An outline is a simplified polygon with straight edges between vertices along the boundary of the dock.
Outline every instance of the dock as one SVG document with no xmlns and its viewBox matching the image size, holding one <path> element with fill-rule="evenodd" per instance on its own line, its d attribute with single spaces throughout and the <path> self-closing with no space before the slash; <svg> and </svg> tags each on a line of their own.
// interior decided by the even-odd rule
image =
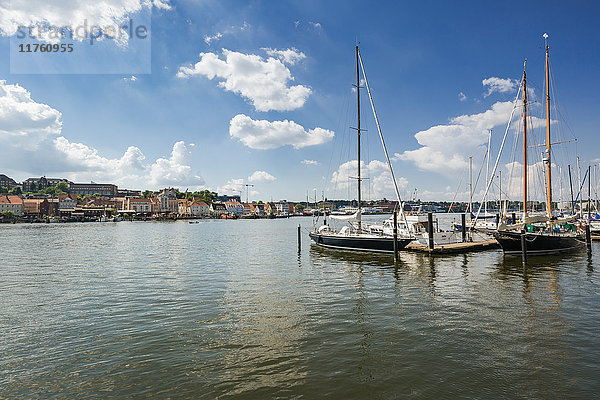
<svg viewBox="0 0 600 400">
<path fill-rule="evenodd" d="M 414 252 L 433 254 L 439 254 L 462 253 L 481 251 L 499 248 L 498 242 L 494 239 L 491 240 L 468 242 L 453 243 L 441 245 L 435 245 L 433 249 L 430 249 L 426 244 L 414 243 L 409 243 L 403 250 Z M 597 240 L 600 240 L 599 236 Z"/>
<path fill-rule="evenodd" d="M 594 241 L 600 241 L 600 236 L 598 235 L 591 235 L 591 240 Z"/>
</svg>

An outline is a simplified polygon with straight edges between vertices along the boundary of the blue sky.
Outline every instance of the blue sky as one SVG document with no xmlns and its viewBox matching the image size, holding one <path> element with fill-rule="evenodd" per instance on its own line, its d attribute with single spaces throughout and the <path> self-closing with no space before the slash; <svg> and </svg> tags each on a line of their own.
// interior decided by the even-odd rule
<svg viewBox="0 0 600 400">
<path fill-rule="evenodd" d="M 354 197 L 354 184 L 346 176 L 356 174 L 354 139 L 348 126 L 355 126 L 354 45 L 359 41 L 369 82 L 403 196 L 417 189 L 421 199 L 451 200 L 458 188 L 458 198 L 465 200 L 468 156 L 472 156 L 477 173 L 487 145 L 487 129 L 493 128 L 492 153 L 496 156 L 526 58 L 528 78 L 538 104 L 532 104 L 532 113 L 540 117 L 544 68 L 543 32 L 548 32 L 557 102 L 567 123 L 556 122 L 558 138 L 577 137 L 578 143 L 566 146 L 573 157 L 579 156 L 583 165 L 599 162 L 595 144 L 599 98 L 600 45 L 594 19 L 600 9 L 594 2 L 497 2 L 452 2 L 252 1 L 140 1 L 102 0 L 89 12 L 89 21 L 131 18 L 140 22 L 142 13 L 151 11 L 151 73 L 140 73 L 125 65 L 120 73 L 47 74 L 42 63 L 38 74 L 21 74 L 11 70 L 15 39 L 14 27 L 37 19 L 53 23 L 72 23 L 69 10 L 58 16 L 47 9 L 48 1 L 0 1 L 0 65 L 0 171 L 20 181 L 32 176 L 59 176 L 78 181 L 113 182 L 130 189 L 157 189 L 163 187 L 206 188 L 224 193 L 244 190 L 243 183 L 254 184 L 249 200 L 301 200 L 323 190 L 328 198 Z M 366 96 L 362 98 L 363 120 L 369 130 L 365 136 L 364 153 L 367 197 L 394 197 Z M 109 54 L 92 60 L 103 69 L 123 56 L 128 46 L 107 39 L 99 45 Z M 84 65 L 96 49 L 83 44 L 72 53 L 63 54 L 70 64 Z M 501 163 L 509 174 L 510 154 Z M 84 1 L 75 1 L 68 10 L 83 7 Z M 53 6 L 66 7 L 60 0 Z"/>
</svg>

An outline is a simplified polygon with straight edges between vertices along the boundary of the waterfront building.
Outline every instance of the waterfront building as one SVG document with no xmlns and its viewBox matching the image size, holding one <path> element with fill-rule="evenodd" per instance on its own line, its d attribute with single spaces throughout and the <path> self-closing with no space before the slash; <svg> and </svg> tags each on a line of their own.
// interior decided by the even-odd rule
<svg viewBox="0 0 600 400">
<path fill-rule="evenodd" d="M 19 216 L 23 215 L 23 200 L 20 196 L 16 195 L 0 195 L 0 213 L 7 211 L 12 212 L 15 216 Z"/>
<path fill-rule="evenodd" d="M 59 195 L 58 193 L 59 205 L 59 210 L 68 209 L 72 209 L 76 207 L 77 205 L 77 196 L 64 193 L 60 193 Z"/>
<path fill-rule="evenodd" d="M 71 183 L 69 189 L 69 193 L 77 195 L 92 195 L 97 194 L 102 196 L 111 197 L 116 197 L 118 189 L 116 185 L 110 184 L 102 184 L 92 183 L 88 184 L 76 183 Z"/>
<path fill-rule="evenodd" d="M 210 213 L 210 208 L 208 204 L 202 201 L 198 201 L 196 200 L 191 203 L 189 207 L 190 207 L 191 214 L 195 216 L 208 216 Z"/>
<path fill-rule="evenodd" d="M 252 205 L 248 203 L 242 203 L 243 209 L 243 215 L 251 215 L 252 213 Z"/>
<path fill-rule="evenodd" d="M 154 212 L 154 203 L 152 199 L 142 198 L 130 198 L 126 200 L 127 204 L 126 208 L 133 211 L 137 214 L 150 215 Z"/>
<path fill-rule="evenodd" d="M 45 198 L 33 198 L 31 199 L 23 199 L 23 215 L 30 217 L 41 217 L 44 215 L 49 215 L 49 201 Z"/>
<path fill-rule="evenodd" d="M 11 178 L 6 175 L 2 174 L 0 174 L 0 187 L 5 187 L 9 189 L 9 190 L 15 187 L 20 186 L 18 183 Z"/>
<path fill-rule="evenodd" d="M 224 203 L 226 208 L 227 212 L 232 215 L 241 215 L 244 213 L 244 209 L 243 205 L 239 202 L 235 201 L 228 201 Z"/>
<path fill-rule="evenodd" d="M 251 210 L 252 214 L 259 216 L 263 216 L 266 214 L 265 211 L 265 204 L 259 203 L 255 203 L 251 205 Z"/>
<path fill-rule="evenodd" d="M 165 214 L 178 213 L 178 207 L 177 190 L 173 188 L 169 188 L 167 189 L 163 189 L 162 192 L 157 195 L 156 198 L 159 204 L 159 212 Z"/>
<path fill-rule="evenodd" d="M 210 214 L 213 216 L 220 216 L 227 213 L 227 210 L 224 203 L 219 203 L 215 202 L 210 205 Z"/>
</svg>

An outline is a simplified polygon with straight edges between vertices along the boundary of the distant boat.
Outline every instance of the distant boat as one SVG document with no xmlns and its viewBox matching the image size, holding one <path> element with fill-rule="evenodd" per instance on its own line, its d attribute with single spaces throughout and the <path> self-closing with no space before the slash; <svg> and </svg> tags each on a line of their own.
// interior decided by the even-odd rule
<svg viewBox="0 0 600 400">
<path fill-rule="evenodd" d="M 546 216 L 530 216 L 527 209 L 528 195 L 528 186 L 527 175 L 528 171 L 527 154 L 527 84 L 525 66 L 522 79 L 523 105 L 523 172 L 522 180 L 523 186 L 523 214 L 520 225 L 515 223 L 508 225 L 501 223 L 493 234 L 505 254 L 522 254 L 522 244 L 523 238 L 526 248 L 526 253 L 534 255 L 555 254 L 584 247 L 586 243 L 582 231 L 576 229 L 574 225 L 568 224 L 569 218 L 562 221 L 553 216 L 552 209 L 551 160 L 550 120 L 549 83 L 549 49 L 546 42 L 546 156 L 544 160 L 546 167 Z M 544 38 L 548 38 L 545 33 Z"/>
<path fill-rule="evenodd" d="M 308 236 L 319 246 L 341 250 L 390 253 L 394 251 L 394 237 L 375 231 L 370 231 L 367 227 L 363 227 L 362 218 L 361 191 L 361 167 L 360 162 L 361 158 L 360 145 L 361 130 L 360 111 L 360 68 L 362 61 L 357 45 L 355 49 L 356 57 L 356 83 L 358 118 L 357 125 L 358 149 L 358 201 L 356 213 L 349 215 L 341 215 L 337 216 L 331 215 L 331 219 L 345 221 L 350 224 L 343 227 L 338 231 L 333 230 L 329 225 L 325 224 L 313 230 Z M 400 204 L 399 194 L 383 138 L 374 108 L 363 66 L 362 70 L 365 84 L 367 89 L 383 147 L 388 161 L 388 165 Z M 402 249 L 416 238 L 409 236 L 399 235 L 396 241 L 396 249 Z"/>
</svg>

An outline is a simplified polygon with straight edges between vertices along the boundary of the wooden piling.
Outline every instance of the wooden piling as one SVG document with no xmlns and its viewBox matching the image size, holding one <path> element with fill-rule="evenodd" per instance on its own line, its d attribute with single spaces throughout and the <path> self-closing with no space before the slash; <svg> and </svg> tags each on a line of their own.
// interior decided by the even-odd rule
<svg viewBox="0 0 600 400">
<path fill-rule="evenodd" d="M 463 212 L 463 214 L 461 214 L 461 225 L 462 241 L 463 243 L 466 242 L 466 216 Z"/>
<path fill-rule="evenodd" d="M 393 243 L 394 261 L 397 262 L 398 260 L 398 242 L 397 221 L 397 212 L 394 212 L 393 217 Z"/>
<path fill-rule="evenodd" d="M 522 260 L 522 264 L 525 265 L 527 264 L 527 252 L 526 237 L 525 232 L 523 229 L 521 236 L 521 240 Z"/>
<path fill-rule="evenodd" d="M 297 232 L 298 248 L 298 252 L 302 251 L 301 250 L 301 228 L 300 223 L 297 228 Z"/>
<path fill-rule="evenodd" d="M 586 242 L 587 248 L 588 253 L 591 253 L 591 245 L 592 241 L 591 238 L 591 234 L 589 222 L 587 223 L 585 227 Z"/>
<path fill-rule="evenodd" d="M 434 245 L 434 241 L 433 222 L 433 214 L 432 212 L 428 212 L 428 227 L 429 249 L 433 251 Z"/>
</svg>

